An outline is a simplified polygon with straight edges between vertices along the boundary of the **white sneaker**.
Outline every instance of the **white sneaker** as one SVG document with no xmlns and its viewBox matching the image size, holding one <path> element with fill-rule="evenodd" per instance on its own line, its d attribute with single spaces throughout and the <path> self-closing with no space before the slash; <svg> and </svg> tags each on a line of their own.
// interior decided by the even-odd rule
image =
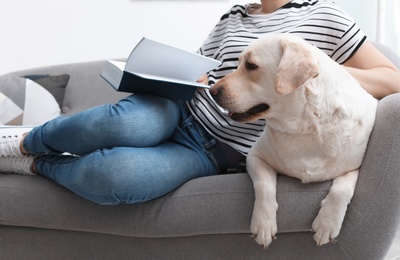
<svg viewBox="0 0 400 260">
<path fill-rule="evenodd" d="M 34 126 L 1 126 L 0 129 L 0 157 L 20 156 L 23 155 L 20 149 L 20 143 L 22 138 L 24 134 L 30 131 L 33 127 Z"/>
<path fill-rule="evenodd" d="M 0 157 L 0 172 L 3 173 L 11 173 L 27 175 L 38 175 L 31 171 L 31 168 L 34 160 L 34 156 L 21 156 L 19 157 Z"/>
</svg>

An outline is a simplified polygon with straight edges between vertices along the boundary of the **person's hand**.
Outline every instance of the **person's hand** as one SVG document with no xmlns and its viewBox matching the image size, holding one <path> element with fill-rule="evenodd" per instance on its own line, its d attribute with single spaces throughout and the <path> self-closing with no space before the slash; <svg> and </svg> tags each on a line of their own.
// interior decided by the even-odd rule
<svg viewBox="0 0 400 260">
<path fill-rule="evenodd" d="M 208 78 L 207 74 L 204 74 L 196 80 L 196 82 L 206 85 L 208 85 Z M 197 89 L 198 91 L 207 89 L 205 88 L 198 87 Z"/>
<path fill-rule="evenodd" d="M 207 74 L 203 74 L 202 76 L 198 78 L 196 82 L 201 83 L 207 85 L 208 85 L 208 78 Z"/>
</svg>

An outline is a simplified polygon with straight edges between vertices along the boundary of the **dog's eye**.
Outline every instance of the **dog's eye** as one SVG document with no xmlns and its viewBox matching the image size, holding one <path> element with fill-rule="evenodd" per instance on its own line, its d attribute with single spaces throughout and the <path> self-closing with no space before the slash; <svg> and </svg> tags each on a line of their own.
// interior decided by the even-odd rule
<svg viewBox="0 0 400 260">
<path fill-rule="evenodd" d="M 246 61 L 246 65 L 245 63 L 246 69 L 250 70 L 254 70 L 258 69 L 258 66 L 255 64 L 249 61 Z"/>
</svg>

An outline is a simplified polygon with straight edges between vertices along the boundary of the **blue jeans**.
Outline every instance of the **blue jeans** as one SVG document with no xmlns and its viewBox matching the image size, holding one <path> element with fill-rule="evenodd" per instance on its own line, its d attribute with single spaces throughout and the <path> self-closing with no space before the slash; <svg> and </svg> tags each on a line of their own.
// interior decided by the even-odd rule
<svg viewBox="0 0 400 260">
<path fill-rule="evenodd" d="M 132 95 L 113 105 L 105 105 L 86 110 L 69 117 L 59 117 L 33 129 L 24 139 L 23 146 L 31 154 L 37 155 L 34 162 L 37 171 L 42 175 L 71 190 L 81 196 L 98 204 L 113 205 L 122 203 L 133 204 L 142 202 L 157 198 L 175 189 L 189 180 L 198 177 L 217 174 L 221 166 L 226 168 L 226 154 L 222 154 L 220 149 L 215 148 L 218 142 L 199 125 L 189 113 L 184 103 L 147 95 Z"/>
</svg>

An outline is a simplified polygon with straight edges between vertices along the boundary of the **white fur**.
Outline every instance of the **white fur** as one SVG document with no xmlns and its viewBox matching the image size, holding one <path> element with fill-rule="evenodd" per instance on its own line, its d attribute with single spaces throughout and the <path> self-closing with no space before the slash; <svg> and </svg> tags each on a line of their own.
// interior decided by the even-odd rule
<svg viewBox="0 0 400 260">
<path fill-rule="evenodd" d="M 249 174 L 253 182 L 256 196 L 251 224 L 251 230 L 257 242 L 266 248 L 271 243 L 277 233 L 276 214 L 278 206 L 276 199 L 276 182 L 277 172 L 300 179 L 303 183 L 333 180 L 333 184 L 326 198 L 322 201 L 320 210 L 312 225 L 317 246 L 327 243 L 338 236 L 348 205 L 353 195 L 358 175 L 358 169 L 361 165 L 371 131 L 374 124 L 377 100 L 367 93 L 347 71 L 329 58 L 326 54 L 297 37 L 289 34 L 279 34 L 270 36 L 257 40 L 246 49 L 241 56 L 238 69 L 218 82 L 210 90 L 218 104 L 230 111 L 233 119 L 235 114 L 240 114 L 259 104 L 269 104 L 269 110 L 252 114 L 239 121 L 251 121 L 261 118 L 266 118 L 266 128 L 247 156 L 247 165 Z M 246 68 L 246 63 L 255 64 L 257 69 Z"/>
</svg>

